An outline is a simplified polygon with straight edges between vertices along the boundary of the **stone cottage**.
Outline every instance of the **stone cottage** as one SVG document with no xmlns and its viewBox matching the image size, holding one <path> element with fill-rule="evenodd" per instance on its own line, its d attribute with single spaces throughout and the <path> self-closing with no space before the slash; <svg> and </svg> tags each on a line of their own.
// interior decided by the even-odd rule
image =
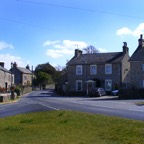
<svg viewBox="0 0 144 144">
<path fill-rule="evenodd" d="M 5 92 L 10 91 L 11 84 L 12 86 L 14 83 L 14 75 L 12 75 L 10 71 L 5 68 L 4 67 L 4 62 L 0 62 L 0 88 L 4 90 Z"/>
<path fill-rule="evenodd" d="M 140 38 L 138 40 L 138 46 L 134 52 L 129 60 L 130 64 L 130 81 L 131 85 L 135 88 L 144 88 L 144 42 L 143 35 L 140 35 Z"/>
<path fill-rule="evenodd" d="M 19 67 L 18 66 L 16 62 L 11 65 L 13 65 L 11 69 L 10 70 L 14 76 L 15 85 L 19 85 L 20 84 L 26 86 L 27 85 L 31 85 L 32 83 L 32 72 L 29 68 L 29 66 L 25 67 L 27 68 Z"/>
<path fill-rule="evenodd" d="M 118 89 L 120 87 L 127 87 L 127 86 L 129 82 L 129 76 L 130 64 L 128 60 L 129 60 L 129 49 L 126 42 L 124 42 L 124 44 L 122 48 L 122 52 L 99 53 L 87 54 L 83 54 L 81 50 L 76 49 L 74 57 L 67 63 L 67 83 L 69 90 L 69 92 L 88 92 L 93 87 L 102 87 L 108 92 L 109 92 L 114 89 Z"/>
</svg>

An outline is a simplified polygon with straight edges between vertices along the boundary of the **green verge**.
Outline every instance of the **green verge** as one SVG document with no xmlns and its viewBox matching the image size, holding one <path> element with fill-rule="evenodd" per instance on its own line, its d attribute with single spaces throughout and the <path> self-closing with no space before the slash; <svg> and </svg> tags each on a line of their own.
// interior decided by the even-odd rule
<svg viewBox="0 0 144 144">
<path fill-rule="evenodd" d="M 67 111 L 50 111 L 46 112 L 42 112 L 26 114 L 9 117 L 0 119 L 0 144 L 144 144 L 144 125 L 143 121 L 138 121 L 119 118 L 101 115 L 97 115 L 77 112 Z"/>
</svg>

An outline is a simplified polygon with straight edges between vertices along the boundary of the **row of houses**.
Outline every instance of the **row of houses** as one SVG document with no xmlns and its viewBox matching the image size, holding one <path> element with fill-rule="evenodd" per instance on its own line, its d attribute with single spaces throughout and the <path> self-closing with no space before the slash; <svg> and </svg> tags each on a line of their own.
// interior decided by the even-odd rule
<svg viewBox="0 0 144 144">
<path fill-rule="evenodd" d="M 74 56 L 67 64 L 67 71 L 63 77 L 63 90 L 66 91 L 66 87 L 69 92 L 88 92 L 93 87 L 103 87 L 107 92 L 111 91 L 115 89 L 132 87 L 139 88 L 144 88 L 144 42 L 143 35 L 140 35 L 140 37 L 138 40 L 138 46 L 135 51 L 130 58 L 129 53 L 129 49 L 126 42 L 125 41 L 122 47 L 122 51 L 120 52 L 101 53 L 87 54 L 83 54 L 81 50 L 77 49 L 75 51 Z"/>
<path fill-rule="evenodd" d="M 11 63 L 11 68 L 12 69 L 8 70 L 4 67 L 4 62 L 0 62 L 0 88 L 7 92 L 8 91 L 10 91 L 11 86 L 16 85 L 31 85 L 32 81 L 32 73 L 29 67 L 30 66 L 26 66 L 26 68 L 18 67 L 17 63 L 15 62 L 16 63 Z"/>
<path fill-rule="evenodd" d="M 108 92 L 109 92 L 115 89 L 132 87 L 139 88 L 144 88 L 144 42 L 143 35 L 140 35 L 140 38 L 138 40 L 138 46 L 130 58 L 129 53 L 129 49 L 126 42 L 123 44 L 121 52 L 99 53 L 87 54 L 83 54 L 81 50 L 77 49 L 75 50 L 74 55 L 71 59 L 67 64 L 67 68 L 65 73 L 63 74 L 58 83 L 58 88 L 62 88 L 64 90 L 62 91 L 77 92 L 85 92 L 88 94 L 89 90 L 94 87 L 102 87 Z M 0 87 L 5 87 L 6 91 L 10 89 L 10 88 L 13 84 L 18 85 L 18 84 L 25 85 L 31 85 L 32 81 L 32 73 L 28 65 L 26 68 L 18 67 L 17 63 L 12 63 L 10 71 L 4 68 L 4 63 L 0 61 Z"/>
</svg>

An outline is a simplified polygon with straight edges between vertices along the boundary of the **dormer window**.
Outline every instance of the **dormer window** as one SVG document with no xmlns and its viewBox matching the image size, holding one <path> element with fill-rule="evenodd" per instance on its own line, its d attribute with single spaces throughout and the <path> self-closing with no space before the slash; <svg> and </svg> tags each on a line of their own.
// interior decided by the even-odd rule
<svg viewBox="0 0 144 144">
<path fill-rule="evenodd" d="M 105 74 L 112 74 L 112 64 L 105 64 Z"/>
</svg>

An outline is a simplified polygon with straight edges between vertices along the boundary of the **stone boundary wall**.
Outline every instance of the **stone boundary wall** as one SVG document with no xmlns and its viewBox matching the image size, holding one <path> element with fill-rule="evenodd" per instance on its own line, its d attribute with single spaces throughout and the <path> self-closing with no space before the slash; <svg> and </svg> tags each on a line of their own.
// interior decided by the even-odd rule
<svg viewBox="0 0 144 144">
<path fill-rule="evenodd" d="M 28 93 L 32 91 L 32 87 L 24 87 L 23 92 L 22 90 L 22 94 L 24 94 Z"/>
<path fill-rule="evenodd" d="M 14 94 L 11 98 L 11 93 L 3 93 L 5 94 L 0 94 L 0 102 L 9 102 L 11 100 L 15 100 L 17 98 L 17 94 L 15 92 Z"/>
<path fill-rule="evenodd" d="M 0 95 L 0 102 L 8 102 L 10 99 L 10 94 L 8 95 Z"/>
<path fill-rule="evenodd" d="M 120 89 L 119 92 L 119 99 L 144 99 L 144 89 L 138 89 L 132 88 L 130 89 Z"/>
</svg>

